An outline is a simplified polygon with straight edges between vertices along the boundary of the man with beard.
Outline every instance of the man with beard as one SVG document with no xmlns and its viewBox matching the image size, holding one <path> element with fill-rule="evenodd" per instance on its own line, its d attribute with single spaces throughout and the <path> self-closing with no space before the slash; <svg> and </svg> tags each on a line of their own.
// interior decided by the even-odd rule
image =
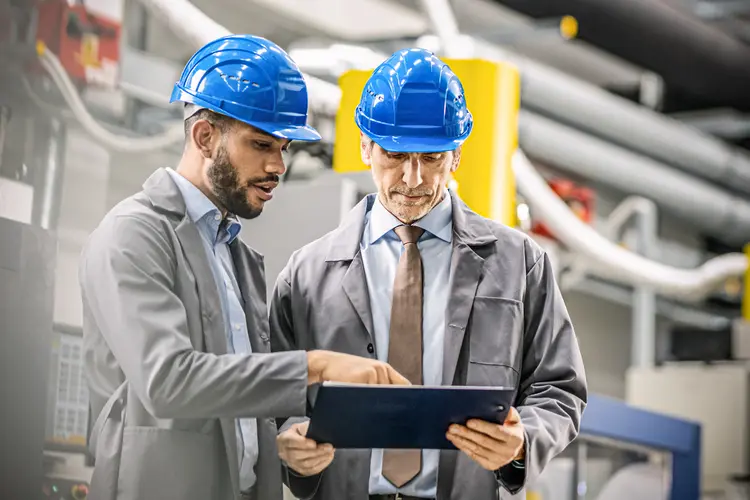
<svg viewBox="0 0 750 500">
<path fill-rule="evenodd" d="M 292 140 L 319 141 L 320 135 L 307 124 L 307 89 L 297 66 L 279 46 L 259 37 L 240 35 L 221 38 L 206 45 L 189 60 L 170 100 L 185 102 L 185 149 L 177 168 L 157 170 L 145 183 L 142 191 L 118 204 L 91 235 L 79 264 L 82 291 L 85 368 L 89 383 L 94 424 L 89 445 L 96 461 L 90 492 L 96 500 L 282 500 L 281 468 L 275 444 L 275 417 L 305 415 L 307 385 L 327 380 L 367 383 L 409 383 L 385 363 L 327 351 L 270 354 L 263 258 L 239 240 L 240 218 L 258 217 L 285 169 L 282 154 Z"/>
<path fill-rule="evenodd" d="M 332 349 L 388 362 L 414 384 L 435 385 L 503 386 L 515 389 L 515 402 L 505 422 L 472 421 L 446 429 L 446 437 L 459 450 L 331 450 L 305 437 L 308 424 L 304 419 L 287 419 L 277 439 L 288 485 L 298 498 L 322 500 L 378 500 L 395 499 L 494 500 L 515 495 L 576 437 L 587 394 L 583 365 L 574 331 L 546 255 L 527 235 L 476 214 L 445 186 L 459 164 L 463 142 L 469 137 L 473 124 L 460 81 L 449 67 L 428 51 L 413 49 L 396 52 L 373 72 L 366 84 L 354 116 L 361 133 L 361 159 L 370 167 L 377 191 L 360 202 L 336 230 L 296 252 L 278 278 L 271 305 L 272 350 L 280 352 L 296 349 Z"/>
</svg>

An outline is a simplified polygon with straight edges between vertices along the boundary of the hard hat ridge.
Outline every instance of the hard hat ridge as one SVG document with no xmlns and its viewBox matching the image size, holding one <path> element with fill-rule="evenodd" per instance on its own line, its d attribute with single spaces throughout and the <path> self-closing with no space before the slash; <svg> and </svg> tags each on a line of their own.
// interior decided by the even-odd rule
<svg viewBox="0 0 750 500">
<path fill-rule="evenodd" d="M 316 130 L 307 125 L 308 96 L 306 83 L 298 67 L 285 51 L 268 39 L 252 35 L 230 35 L 209 42 L 196 52 L 186 64 L 180 79 L 174 86 L 170 102 L 180 101 L 208 109 L 246 123 L 277 137 L 293 140 L 316 141 L 322 139 Z"/>
<path fill-rule="evenodd" d="M 361 131 L 386 150 L 397 152 L 433 152 L 453 150 L 463 143 L 470 134 L 473 124 L 473 118 L 467 107 L 461 82 L 449 67 L 432 53 L 422 49 L 404 49 L 396 52 L 379 66 L 375 70 L 365 85 L 359 105 L 355 112 L 355 120 Z"/>
</svg>

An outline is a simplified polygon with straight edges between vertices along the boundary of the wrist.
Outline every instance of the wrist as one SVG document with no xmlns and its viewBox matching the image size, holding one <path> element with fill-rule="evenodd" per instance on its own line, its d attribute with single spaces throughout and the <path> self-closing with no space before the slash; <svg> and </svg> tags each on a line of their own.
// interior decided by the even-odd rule
<svg viewBox="0 0 750 500">
<path fill-rule="evenodd" d="M 308 385 L 316 384 L 322 382 L 323 362 L 322 353 L 318 351 L 309 351 L 307 354 L 308 380 Z"/>
</svg>

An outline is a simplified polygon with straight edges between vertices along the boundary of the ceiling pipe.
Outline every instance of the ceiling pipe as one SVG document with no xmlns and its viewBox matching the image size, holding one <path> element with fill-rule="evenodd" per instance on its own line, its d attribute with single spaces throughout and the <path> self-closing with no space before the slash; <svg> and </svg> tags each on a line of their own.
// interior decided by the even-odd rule
<svg viewBox="0 0 750 500">
<path fill-rule="evenodd" d="M 750 202 L 726 191 L 648 158 L 611 144 L 582 132 L 526 110 L 521 110 L 519 118 L 519 145 L 530 156 L 550 165 L 581 176 L 586 179 L 609 186 L 623 193 L 639 195 L 653 200 L 665 211 L 689 223 L 705 234 L 713 236 L 730 245 L 742 245 L 750 240 Z"/>
<path fill-rule="evenodd" d="M 740 193 L 750 194 L 750 156 L 747 152 L 662 114 L 612 94 L 601 88 L 583 81 L 556 69 L 543 65 L 497 46 L 466 36 L 460 36 L 455 43 L 463 51 L 462 56 L 507 62 L 517 67 L 521 74 L 521 102 L 523 107 L 553 118 L 611 142 L 651 157 L 669 165 Z M 430 49 L 440 43 L 435 36 L 425 36 L 418 41 L 419 45 Z"/>
<path fill-rule="evenodd" d="M 587 257 L 592 270 L 596 270 L 596 274 L 621 283 L 647 287 L 657 293 L 690 301 L 702 300 L 728 279 L 743 275 L 748 267 L 748 259 L 743 253 L 727 254 L 710 259 L 694 270 L 671 266 L 652 260 L 630 251 L 610 241 L 576 216 L 550 187 L 546 181 L 535 169 L 523 151 L 519 148 L 513 156 L 513 166 L 518 186 L 536 216 L 543 221 L 560 242 L 572 251 Z"/>
<path fill-rule="evenodd" d="M 495 0 L 500 4 L 536 18 L 566 15 L 573 15 L 579 22 L 579 38 L 635 64 L 661 75 L 668 87 L 703 107 L 731 106 L 743 110 L 750 110 L 750 48 L 746 44 L 688 13 L 669 6 L 666 2 L 647 0 L 568 0 L 564 2 L 557 0 Z"/>
</svg>

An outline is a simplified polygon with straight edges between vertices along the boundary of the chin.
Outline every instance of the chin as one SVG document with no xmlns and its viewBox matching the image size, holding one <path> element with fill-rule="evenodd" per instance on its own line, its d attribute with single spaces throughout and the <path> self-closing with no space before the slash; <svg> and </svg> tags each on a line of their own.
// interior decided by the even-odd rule
<svg viewBox="0 0 750 500">
<path fill-rule="evenodd" d="M 421 210 L 417 211 L 411 210 L 400 210 L 396 212 L 399 219 L 403 222 L 409 224 L 420 219 L 426 215 L 428 211 Z"/>
</svg>

